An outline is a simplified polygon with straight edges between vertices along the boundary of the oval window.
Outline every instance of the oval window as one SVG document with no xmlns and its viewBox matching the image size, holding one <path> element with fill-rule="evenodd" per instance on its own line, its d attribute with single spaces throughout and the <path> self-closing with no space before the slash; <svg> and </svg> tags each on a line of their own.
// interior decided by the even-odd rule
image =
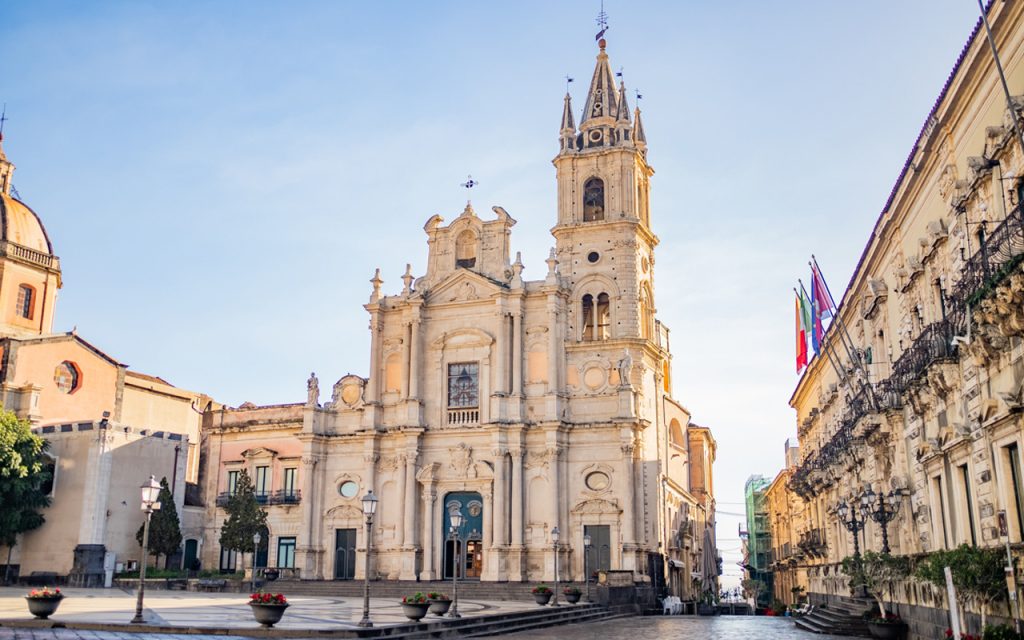
<svg viewBox="0 0 1024 640">
<path fill-rule="evenodd" d="M 354 481 L 349 480 L 340 484 L 338 490 L 340 495 L 346 498 L 350 498 L 355 497 L 358 491 L 358 484 Z"/>
<path fill-rule="evenodd" d="M 606 473 L 597 471 L 587 475 L 585 479 L 586 486 L 593 491 L 602 491 L 606 489 L 610 486 L 610 478 Z"/>
<path fill-rule="evenodd" d="M 80 387 L 81 381 L 81 376 L 80 371 L 77 365 L 68 361 L 64 361 L 55 369 L 54 379 L 57 387 L 61 392 L 69 394 L 74 392 Z"/>
</svg>

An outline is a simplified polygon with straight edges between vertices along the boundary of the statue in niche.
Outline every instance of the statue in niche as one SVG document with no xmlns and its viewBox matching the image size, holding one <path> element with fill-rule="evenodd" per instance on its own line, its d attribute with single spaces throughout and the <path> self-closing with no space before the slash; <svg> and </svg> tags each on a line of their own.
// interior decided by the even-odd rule
<svg viewBox="0 0 1024 640">
<path fill-rule="evenodd" d="M 319 387 L 318 380 L 314 372 L 312 372 L 307 382 L 307 394 L 308 392 L 307 406 L 315 407 L 319 406 Z"/>
<path fill-rule="evenodd" d="M 620 385 L 625 386 L 631 386 L 630 378 L 633 365 L 633 360 L 629 349 L 627 348 L 624 356 L 618 363 L 618 369 L 620 381 Z"/>
</svg>

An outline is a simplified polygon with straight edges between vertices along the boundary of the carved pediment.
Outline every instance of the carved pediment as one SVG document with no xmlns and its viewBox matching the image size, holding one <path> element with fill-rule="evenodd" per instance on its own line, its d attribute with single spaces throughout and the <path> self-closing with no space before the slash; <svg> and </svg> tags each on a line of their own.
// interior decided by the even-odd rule
<svg viewBox="0 0 1024 640">
<path fill-rule="evenodd" d="M 253 447 L 242 452 L 242 457 L 248 459 L 262 457 L 277 457 L 279 453 L 275 450 L 263 447 Z"/>
<path fill-rule="evenodd" d="M 328 510 L 324 513 L 324 520 L 363 521 L 363 516 L 361 510 L 351 505 L 346 505 L 342 504 L 334 507 Z"/>
<path fill-rule="evenodd" d="M 460 269 L 429 290 L 424 296 L 431 303 L 444 303 L 487 299 L 505 288 L 494 281 L 479 274 L 465 269 Z"/>
<path fill-rule="evenodd" d="M 598 498 L 592 498 L 578 503 L 572 508 L 572 513 L 577 514 L 602 514 L 617 515 L 622 513 L 622 509 L 618 505 L 617 500 L 609 500 Z"/>
</svg>

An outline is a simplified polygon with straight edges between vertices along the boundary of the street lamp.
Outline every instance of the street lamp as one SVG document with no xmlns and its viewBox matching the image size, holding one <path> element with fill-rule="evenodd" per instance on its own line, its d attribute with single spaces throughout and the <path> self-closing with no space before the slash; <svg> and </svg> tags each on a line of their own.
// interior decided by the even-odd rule
<svg viewBox="0 0 1024 640">
<path fill-rule="evenodd" d="M 882 553 L 890 553 L 887 528 L 889 523 L 896 517 L 900 507 L 902 494 L 900 490 L 895 489 L 886 494 L 876 494 L 869 487 L 865 494 L 867 500 L 868 512 L 873 520 L 882 525 Z"/>
<path fill-rule="evenodd" d="M 449 515 L 450 523 L 450 536 L 453 541 L 452 568 L 453 586 L 453 603 L 448 615 L 451 618 L 460 618 L 461 616 L 458 611 L 458 591 L 457 582 L 459 571 L 459 566 L 462 562 L 460 547 L 461 537 L 460 532 L 464 519 L 460 509 Z"/>
<path fill-rule="evenodd" d="M 551 529 L 551 537 L 553 545 L 554 555 L 554 597 L 551 606 L 555 607 L 560 606 L 558 600 L 559 563 L 558 552 L 558 544 L 560 535 L 559 528 L 556 526 Z"/>
<path fill-rule="evenodd" d="M 584 574 L 586 589 L 586 598 L 587 602 L 592 602 L 590 591 L 590 576 L 588 566 L 589 555 L 592 539 L 589 534 L 585 534 L 583 538 L 585 551 L 584 556 Z"/>
<path fill-rule="evenodd" d="M 252 565 L 252 592 L 256 591 L 257 558 L 259 546 L 261 539 L 261 535 L 258 531 L 253 534 L 253 538 L 254 547 Z"/>
<path fill-rule="evenodd" d="M 364 579 L 363 617 L 358 623 L 359 627 L 369 628 L 373 626 L 369 616 L 369 599 L 370 587 L 369 583 L 370 565 L 370 557 L 372 541 L 372 527 L 373 517 L 377 507 L 378 499 L 371 489 L 362 499 L 362 503 L 363 513 L 366 519 L 366 543 Z"/>
<path fill-rule="evenodd" d="M 140 582 L 137 596 L 136 611 L 131 623 L 138 624 L 145 623 L 143 612 L 144 589 L 148 551 L 148 540 L 150 521 L 153 511 L 160 509 L 161 505 L 158 499 L 161 487 L 152 474 L 149 480 L 141 486 L 141 509 L 147 514 L 144 522 L 142 546 L 142 556 L 140 564 Z"/>
<path fill-rule="evenodd" d="M 858 518 L 856 506 L 857 506 L 856 500 L 852 499 L 848 502 L 842 499 L 837 507 L 837 512 L 840 522 L 853 534 L 854 546 L 854 556 L 859 562 L 860 553 L 858 533 L 864 528 L 865 522 L 865 518 L 863 514 Z"/>
</svg>

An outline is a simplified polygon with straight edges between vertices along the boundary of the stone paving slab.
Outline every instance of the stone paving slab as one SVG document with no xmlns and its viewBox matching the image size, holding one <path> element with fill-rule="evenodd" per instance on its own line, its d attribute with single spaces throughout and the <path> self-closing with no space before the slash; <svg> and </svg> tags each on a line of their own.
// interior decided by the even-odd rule
<svg viewBox="0 0 1024 640">
<path fill-rule="evenodd" d="M 144 615 L 148 624 L 168 627 L 258 629 L 248 605 L 248 594 L 200 593 L 169 591 L 146 592 Z M 51 619 L 57 623 L 122 624 L 130 622 L 135 613 L 136 594 L 114 589 L 67 589 L 59 610 Z M 355 629 L 362 616 L 362 598 L 338 598 L 319 596 L 296 596 L 288 598 L 290 606 L 276 629 L 305 629 L 334 630 Z M 533 610 L 538 608 L 533 601 L 485 601 L 460 599 L 459 610 L 464 617 Z M 24 598 L 28 590 L 16 588 L 0 588 L 0 625 L 5 620 L 30 620 Z M 402 612 L 400 603 L 393 599 L 370 599 L 370 617 L 376 627 L 409 624 Z M 441 619 L 429 614 L 422 622 Z M 160 637 L 147 634 L 149 640 Z"/>
</svg>

